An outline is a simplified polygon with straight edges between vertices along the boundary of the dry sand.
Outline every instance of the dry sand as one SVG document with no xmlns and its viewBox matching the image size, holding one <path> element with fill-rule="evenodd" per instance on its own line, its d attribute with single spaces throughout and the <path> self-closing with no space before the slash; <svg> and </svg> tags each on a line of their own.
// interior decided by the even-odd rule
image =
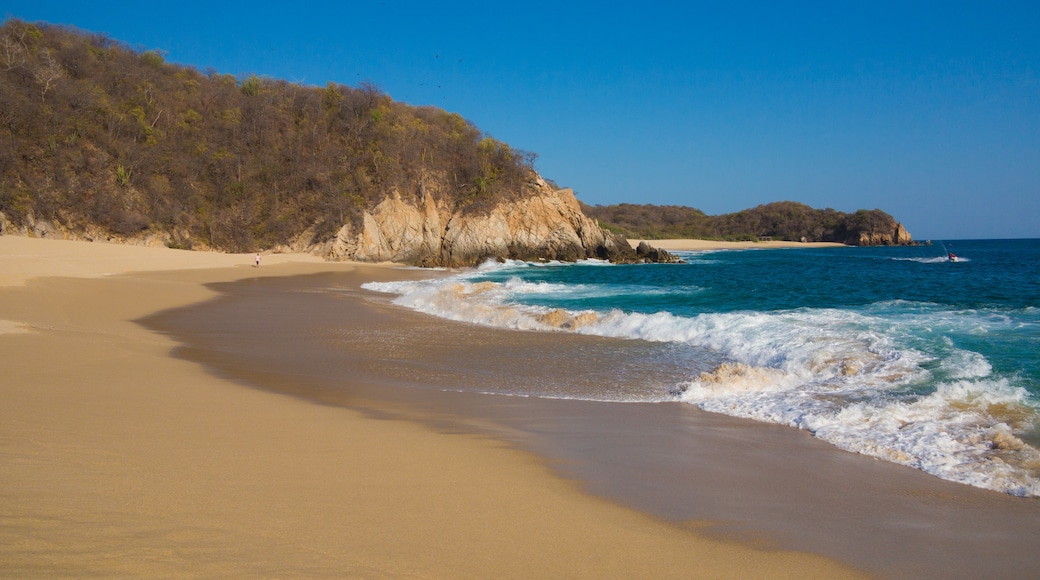
<svg viewBox="0 0 1040 580">
<path fill-rule="evenodd" d="M 691 239 L 663 239 L 659 240 L 646 240 L 651 246 L 669 251 L 696 251 L 726 249 L 749 249 L 753 248 L 762 249 L 794 248 L 844 247 L 844 244 L 829 242 L 806 242 L 774 241 L 752 242 L 748 241 L 742 242 L 733 242 Z M 634 249 L 642 240 L 630 240 L 630 243 Z"/>
<path fill-rule="evenodd" d="M 485 437 L 442 433 L 410 422 L 372 419 L 350 409 L 317 405 L 285 396 L 249 389 L 207 374 L 198 365 L 169 356 L 176 344 L 131 322 L 150 313 L 212 298 L 204 283 L 330 271 L 351 272 L 368 279 L 400 275 L 385 267 L 324 263 L 304 255 L 265 255 L 261 269 L 252 268 L 252 255 L 233 255 L 8 237 L 0 241 L 0 577 L 132 576 L 331 577 L 845 577 L 854 571 L 814 555 L 760 550 L 715 540 L 582 493 L 575 484 L 554 476 L 538 458 Z"/>
</svg>

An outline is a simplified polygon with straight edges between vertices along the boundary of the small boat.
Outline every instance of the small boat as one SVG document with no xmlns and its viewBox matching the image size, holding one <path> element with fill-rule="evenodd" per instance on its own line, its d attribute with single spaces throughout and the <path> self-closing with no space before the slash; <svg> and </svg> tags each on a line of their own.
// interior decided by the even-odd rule
<svg viewBox="0 0 1040 580">
<path fill-rule="evenodd" d="M 949 251 L 948 256 L 948 261 L 951 262 L 957 262 L 959 259 L 957 255 Z"/>
</svg>

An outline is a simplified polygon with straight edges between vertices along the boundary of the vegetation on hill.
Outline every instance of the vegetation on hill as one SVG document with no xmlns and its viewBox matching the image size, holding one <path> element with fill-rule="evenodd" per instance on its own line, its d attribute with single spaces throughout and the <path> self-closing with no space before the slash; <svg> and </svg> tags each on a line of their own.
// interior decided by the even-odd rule
<svg viewBox="0 0 1040 580">
<path fill-rule="evenodd" d="M 255 76 L 244 78 L 167 63 L 161 51 L 138 51 L 110 38 L 65 27 L 12 19 L 0 25 L 0 229 L 6 223 L 25 229 L 45 221 L 94 239 L 158 237 L 172 246 L 248 251 L 292 244 L 306 232 L 311 240 L 329 240 L 345 223 L 358 233 L 364 214 L 393 194 L 408 202 L 431 198 L 453 215 L 488 215 L 499 203 L 527 195 L 539 181 L 533 167 L 535 157 L 488 136 L 458 114 L 396 102 L 372 85 L 311 87 Z M 722 216 L 710 216 L 691 208 L 668 206 L 583 206 L 584 211 L 611 231 L 635 238 L 779 239 L 885 243 L 897 223 L 880 209 L 847 214 L 784 202 Z M 868 239 L 858 236 L 863 232 L 882 232 Z"/>
<path fill-rule="evenodd" d="M 582 204 L 583 213 L 599 221 L 602 227 L 634 239 L 673 239 L 678 238 L 741 241 L 768 239 L 795 241 L 825 241 L 857 244 L 862 232 L 893 232 L 898 224 L 892 216 L 880 210 L 860 210 L 854 213 L 845 213 L 830 209 L 819 210 L 803 204 L 786 201 L 762 205 L 735 213 L 711 216 L 691 207 L 624 204 L 606 206 Z"/>
<path fill-rule="evenodd" d="M 107 37 L 58 26 L 9 20 L 0 27 L 0 213 L 17 226 L 43 218 L 74 230 L 93 226 L 123 237 L 163 231 L 179 244 L 199 243 L 224 250 L 245 251 L 286 243 L 311 226 L 330 234 L 344 223 L 358 223 L 363 213 L 395 191 L 405 198 L 431 194 L 457 212 L 482 212 L 505 197 L 518 195 L 533 177 L 533 156 L 492 138 L 459 115 L 430 107 L 416 107 L 398 103 L 372 85 L 311 87 L 255 76 L 243 78 L 167 63 L 159 51 L 138 51 Z"/>
</svg>

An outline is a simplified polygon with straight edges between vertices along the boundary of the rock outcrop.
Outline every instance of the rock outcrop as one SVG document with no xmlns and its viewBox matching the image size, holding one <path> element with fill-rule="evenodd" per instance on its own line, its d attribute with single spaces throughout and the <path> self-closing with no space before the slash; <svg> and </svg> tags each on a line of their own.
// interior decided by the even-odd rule
<svg viewBox="0 0 1040 580">
<path fill-rule="evenodd" d="M 636 253 L 639 258 L 646 262 L 661 263 L 681 263 L 681 259 L 663 249 L 655 248 L 644 240 L 639 243 L 636 249 Z"/>
<path fill-rule="evenodd" d="M 18 225 L 11 222 L 4 213 L 0 211 L 0 235 L 11 235 L 35 238 L 114 243 L 138 246 L 159 247 L 174 247 L 175 239 L 166 232 L 154 232 L 148 231 L 135 235 L 117 235 L 95 225 L 90 225 L 75 227 L 66 226 L 57 221 L 37 218 L 31 211 L 22 224 Z M 208 249 L 204 245 L 200 245 L 198 249 Z"/>
<path fill-rule="evenodd" d="M 846 244 L 862 246 L 914 245 L 914 242 L 911 235 L 901 223 L 896 222 L 894 226 L 889 230 L 879 230 L 861 231 L 853 238 L 846 240 Z"/>
<path fill-rule="evenodd" d="M 342 226 L 331 240 L 317 240 L 304 235 L 288 249 L 311 252 L 331 260 L 389 261 L 427 266 L 471 266 L 488 259 L 549 260 L 570 261 L 592 258 L 621 262 L 657 261 L 658 253 L 638 256 L 624 238 L 607 231 L 582 213 L 578 201 L 570 189 L 555 190 L 540 178 L 536 178 L 523 196 L 504 201 L 484 212 L 464 212 L 448 208 L 426 191 L 426 184 L 415 202 L 405 199 L 395 191 L 370 211 L 364 211 L 359 228 L 349 223 Z"/>
<path fill-rule="evenodd" d="M 513 259 L 529 261 L 573 261 L 590 258 L 622 263 L 679 261 L 673 256 L 644 244 L 634 251 L 624 237 L 607 231 L 582 213 L 579 203 L 570 189 L 554 189 L 537 175 L 522 195 L 503 201 L 483 212 L 455 210 L 426 190 L 437 188 L 437 181 L 427 181 L 417 198 L 407 199 L 395 191 L 370 211 L 363 212 L 358 227 L 350 223 L 341 225 L 332 237 L 320 237 L 312 227 L 290 244 L 271 248 L 276 252 L 308 252 L 329 260 L 352 260 L 370 262 L 394 262 L 428 267 L 445 266 L 472 266 L 488 259 Z M 156 246 L 209 249 L 203 242 L 192 239 L 188 232 L 169 233 L 148 231 L 132 236 L 115 235 L 95 226 L 69 228 L 52 221 L 29 218 L 27 225 L 16 227 L 0 212 L 0 234 Z"/>
</svg>

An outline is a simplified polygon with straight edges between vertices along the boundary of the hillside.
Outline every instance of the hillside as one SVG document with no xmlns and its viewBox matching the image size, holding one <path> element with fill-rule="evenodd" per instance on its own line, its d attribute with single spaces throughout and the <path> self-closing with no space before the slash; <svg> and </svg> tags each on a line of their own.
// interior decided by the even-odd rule
<svg viewBox="0 0 1040 580">
<path fill-rule="evenodd" d="M 569 259 L 591 256 L 635 260 L 626 242 L 600 230 L 582 215 L 572 194 L 549 187 L 533 169 L 534 155 L 514 149 L 484 133 L 456 113 L 398 103 L 372 85 L 310 87 L 254 76 L 244 79 L 167 63 L 158 51 L 136 51 L 110 38 L 64 27 L 9 20 L 0 31 L 0 231 L 140 243 L 162 243 L 174 247 L 239 251 L 286 248 L 311 251 L 333 258 L 394 259 L 430 265 L 471 263 L 488 256 Z M 505 214 L 532 215 L 527 221 L 499 219 Z M 537 200 L 537 212 L 526 206 Z"/>
<path fill-rule="evenodd" d="M 630 238 L 643 239 L 665 239 L 684 238 L 738 241 L 768 239 L 794 241 L 837 242 L 855 245 L 900 245 L 913 243 L 910 234 L 890 215 L 880 210 L 860 210 L 854 213 L 844 213 L 829 209 L 819 210 L 796 202 L 776 202 L 730 214 L 711 216 L 691 207 L 623 204 L 604 206 L 581 205 L 585 214 L 599 221 L 601 226 Z"/>
<path fill-rule="evenodd" d="M 168 63 L 159 51 L 138 51 L 108 37 L 59 26 L 10 20 L 0 26 L 0 234 L 9 233 L 229 251 L 286 250 L 311 252 L 329 259 L 390 260 L 430 266 L 473 264 L 490 257 L 571 260 L 594 257 L 618 261 L 670 260 L 666 253 L 634 252 L 621 234 L 643 238 L 680 237 L 726 238 L 763 236 L 827 239 L 857 243 L 890 243 L 883 230 L 895 221 L 878 211 L 837 218 L 811 218 L 814 228 L 802 225 L 803 206 L 790 205 L 784 227 L 776 227 L 773 213 L 759 209 L 713 218 L 691 209 L 645 206 L 584 207 L 609 230 L 588 217 L 570 190 L 553 187 L 534 171 L 535 154 L 518 150 L 486 134 L 455 112 L 398 103 L 372 85 L 311 87 L 255 76 L 244 78 Z"/>
</svg>

